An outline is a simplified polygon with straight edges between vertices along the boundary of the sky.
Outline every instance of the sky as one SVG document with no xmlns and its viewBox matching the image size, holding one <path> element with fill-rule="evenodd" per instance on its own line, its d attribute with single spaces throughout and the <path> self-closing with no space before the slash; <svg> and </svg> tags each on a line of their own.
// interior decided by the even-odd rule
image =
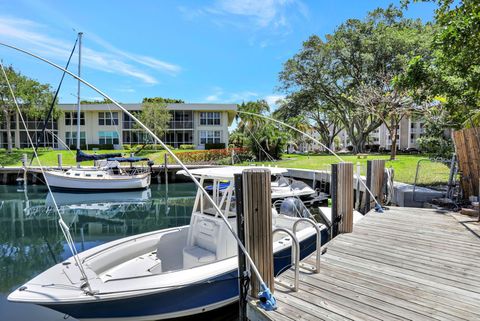
<svg viewBox="0 0 480 321">
<path fill-rule="evenodd" d="M 0 0 L 0 42 L 16 46 L 33 52 L 62 66 L 66 64 L 78 32 L 83 32 L 82 58 L 82 78 L 93 84 L 116 100 L 125 103 L 141 102 L 144 97 L 161 97 L 178 98 L 190 103 L 237 103 L 265 98 L 273 108 L 276 101 L 284 96 L 278 89 L 278 76 L 284 62 L 298 52 L 305 40 L 313 33 L 323 37 L 349 18 L 363 18 L 370 11 L 378 7 L 386 7 L 393 1 L 373 0 L 253 0 L 167 1 L 86 0 L 78 1 Z M 23 54 L 0 46 L 0 59 L 27 76 L 49 84 L 56 89 L 62 72 Z M 411 5 L 405 15 L 425 21 L 432 20 L 434 7 L 433 3 L 416 3 Z M 68 76 L 59 95 L 61 103 L 74 103 L 77 98 L 76 81 Z M 98 94 L 82 85 L 81 98 L 89 100 L 104 99 Z M 77 59 L 75 55 L 69 69 L 77 73 Z"/>
</svg>

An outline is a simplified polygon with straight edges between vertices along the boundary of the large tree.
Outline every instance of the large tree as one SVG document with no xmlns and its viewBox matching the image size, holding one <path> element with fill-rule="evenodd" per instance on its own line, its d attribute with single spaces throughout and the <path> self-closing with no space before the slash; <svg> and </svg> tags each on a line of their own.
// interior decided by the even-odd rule
<svg viewBox="0 0 480 321">
<path fill-rule="evenodd" d="M 157 137 L 162 138 L 165 134 L 170 122 L 171 118 L 171 114 L 167 109 L 165 103 L 157 102 L 144 102 L 142 105 L 142 110 L 138 117 L 140 121 L 154 133 Z"/>
<path fill-rule="evenodd" d="M 386 9 L 377 9 L 369 13 L 365 20 L 349 19 L 338 27 L 333 34 L 327 35 L 325 41 L 316 35 L 312 36 L 304 43 L 301 51 L 284 64 L 284 69 L 280 74 L 281 88 L 290 96 L 300 93 L 307 96 L 314 103 L 325 106 L 337 117 L 346 131 L 353 146 L 354 152 L 362 152 L 368 137 L 370 133 L 382 124 L 383 119 L 357 99 L 361 95 L 364 88 L 374 88 L 388 91 L 383 86 L 392 87 L 391 81 L 399 74 L 403 73 L 409 60 L 419 51 L 423 50 L 422 39 L 417 35 L 422 34 L 424 27 L 420 21 L 403 18 L 401 10 L 391 6 Z"/>
<path fill-rule="evenodd" d="M 16 99 L 16 101 L 24 117 L 41 118 L 46 116 L 53 99 L 54 95 L 49 84 L 42 84 L 34 79 L 29 78 L 14 70 L 12 66 L 4 67 L 7 77 Z M 11 120 L 17 117 L 17 112 L 16 105 L 4 74 L 0 72 L 0 119 L 7 133 L 7 150 L 11 153 L 13 146 L 13 141 L 11 124 Z M 54 116 L 59 114 L 55 111 Z M 19 128 L 23 128 L 22 123 Z"/>
<path fill-rule="evenodd" d="M 422 0 L 437 3 L 439 7 L 435 11 L 435 24 L 433 41 L 431 43 L 431 53 L 426 55 L 419 55 L 411 59 L 407 76 L 399 79 L 399 83 L 410 89 L 415 94 L 417 99 L 433 101 L 440 101 L 448 111 L 448 123 L 456 127 L 472 125 L 470 116 L 474 115 L 474 125 L 480 125 L 480 5 L 478 0 Z M 410 0 L 405 0 L 403 4 L 408 4 Z"/>
</svg>

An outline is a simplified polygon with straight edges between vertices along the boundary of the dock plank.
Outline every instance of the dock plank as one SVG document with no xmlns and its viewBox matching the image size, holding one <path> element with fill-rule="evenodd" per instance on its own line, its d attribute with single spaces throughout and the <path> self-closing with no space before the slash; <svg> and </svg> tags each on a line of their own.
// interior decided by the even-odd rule
<svg viewBox="0 0 480 321">
<path fill-rule="evenodd" d="M 430 209 L 398 208 L 393 207 L 385 213 L 370 212 L 355 225 L 352 233 L 340 235 L 326 245 L 328 251 L 322 256 L 320 273 L 316 274 L 304 271 L 300 273 L 300 288 L 298 292 L 276 289 L 275 293 L 279 307 L 278 311 L 262 313 L 264 320 L 287 320 L 426 320 L 453 321 L 480 320 L 480 238 L 458 220 L 458 214 Z M 293 281 L 293 271 L 289 270 L 280 277 Z M 304 260 L 308 263 L 314 263 L 314 255 Z"/>
</svg>

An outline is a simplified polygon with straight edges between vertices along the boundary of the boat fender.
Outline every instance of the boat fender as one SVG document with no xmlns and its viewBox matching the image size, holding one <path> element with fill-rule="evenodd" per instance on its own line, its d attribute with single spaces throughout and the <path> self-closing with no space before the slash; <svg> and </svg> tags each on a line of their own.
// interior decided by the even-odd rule
<svg viewBox="0 0 480 321">
<path fill-rule="evenodd" d="M 269 289 L 264 282 L 260 285 L 261 289 L 261 290 L 258 295 L 260 302 L 260 307 L 262 307 L 265 311 L 269 311 L 276 310 L 277 308 L 276 304 L 276 300 Z"/>
</svg>

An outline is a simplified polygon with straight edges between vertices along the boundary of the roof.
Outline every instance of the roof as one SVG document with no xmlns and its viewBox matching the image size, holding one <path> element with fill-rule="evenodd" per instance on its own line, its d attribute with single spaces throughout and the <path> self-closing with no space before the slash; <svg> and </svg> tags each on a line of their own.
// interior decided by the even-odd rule
<svg viewBox="0 0 480 321">
<path fill-rule="evenodd" d="M 269 169 L 272 175 L 282 174 L 287 172 L 287 169 L 283 168 L 274 167 L 252 166 L 226 166 L 228 167 L 208 168 L 203 168 L 193 169 L 189 171 L 196 177 L 201 177 L 209 179 L 233 180 L 235 174 L 240 174 L 246 169 Z M 188 176 L 185 170 L 177 171 L 177 174 Z"/>
<path fill-rule="evenodd" d="M 172 103 L 167 105 L 167 109 L 170 110 L 207 111 L 224 111 L 228 112 L 229 123 L 232 122 L 236 114 L 237 108 L 237 104 L 223 104 L 201 103 Z M 108 104 L 82 104 L 80 108 L 84 111 L 115 111 L 119 108 L 112 103 Z M 142 103 L 120 103 L 120 105 L 129 111 L 139 111 L 142 107 Z M 77 107 L 77 104 L 58 104 L 58 106 L 61 110 L 68 111 L 76 111 Z"/>
</svg>

